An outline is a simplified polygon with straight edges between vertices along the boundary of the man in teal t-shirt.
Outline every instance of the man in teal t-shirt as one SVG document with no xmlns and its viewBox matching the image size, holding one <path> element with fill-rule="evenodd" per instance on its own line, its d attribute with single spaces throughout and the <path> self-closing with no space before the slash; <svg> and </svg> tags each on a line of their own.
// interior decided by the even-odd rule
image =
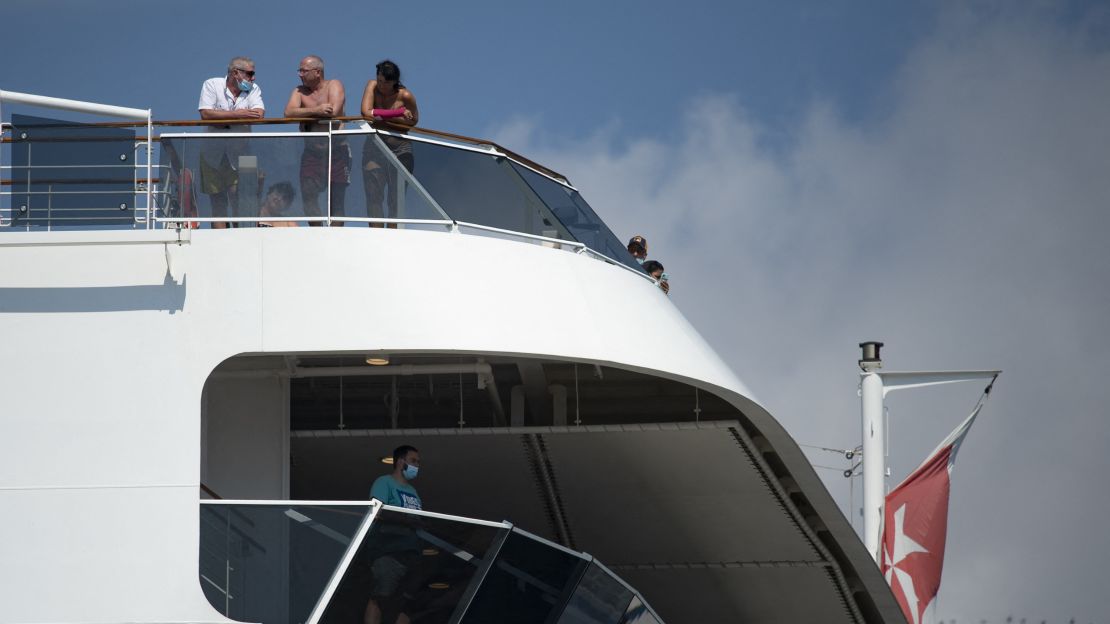
<svg viewBox="0 0 1110 624">
<path fill-rule="evenodd" d="M 418 510 L 422 509 L 421 501 L 416 489 L 409 483 L 418 476 L 420 464 L 420 456 L 417 449 L 408 445 L 403 445 L 393 451 L 393 469 L 390 474 L 382 475 L 374 481 L 370 491 L 371 498 L 375 498 L 388 505 Z"/>
</svg>

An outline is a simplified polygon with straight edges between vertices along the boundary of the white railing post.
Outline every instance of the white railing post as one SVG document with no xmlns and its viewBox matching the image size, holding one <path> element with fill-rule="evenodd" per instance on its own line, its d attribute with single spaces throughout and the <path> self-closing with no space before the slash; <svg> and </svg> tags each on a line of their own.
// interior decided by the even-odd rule
<svg viewBox="0 0 1110 624">
<path fill-rule="evenodd" d="M 333 122 L 329 120 L 327 136 L 328 144 L 328 150 L 326 174 L 325 196 L 327 215 L 326 226 L 331 228 L 332 222 L 332 213 L 331 196 L 332 182 L 331 177 L 333 153 L 332 152 L 334 135 L 333 134 Z"/>
<path fill-rule="evenodd" d="M 885 494 L 885 435 L 883 413 L 883 380 L 878 373 L 869 371 L 862 374 L 861 393 L 862 448 L 863 506 L 864 543 L 869 553 L 877 560 L 882 520 L 883 505 Z"/>
<path fill-rule="evenodd" d="M 153 189 L 154 184 L 152 179 L 153 169 L 152 165 L 153 149 L 153 127 L 151 111 L 148 108 L 146 123 L 147 138 L 146 142 L 147 146 L 146 167 L 146 199 L 147 221 L 147 229 L 153 229 L 154 220 Z"/>
</svg>

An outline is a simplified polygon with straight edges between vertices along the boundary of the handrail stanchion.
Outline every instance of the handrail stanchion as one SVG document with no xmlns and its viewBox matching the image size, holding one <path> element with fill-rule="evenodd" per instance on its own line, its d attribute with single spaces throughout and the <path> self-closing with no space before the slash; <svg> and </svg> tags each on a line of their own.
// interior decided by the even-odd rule
<svg viewBox="0 0 1110 624">
<path fill-rule="evenodd" d="M 146 190 L 147 229 L 153 229 L 154 218 L 153 201 L 153 183 L 152 168 L 153 146 L 153 118 L 150 109 L 147 109 L 147 127 Z"/>
<path fill-rule="evenodd" d="M 333 124 L 329 120 L 328 125 L 328 146 L 327 167 L 325 171 L 325 178 L 326 182 L 325 189 L 325 198 L 327 214 L 326 227 L 332 227 L 332 215 L 331 196 L 332 182 L 331 178 L 333 151 Z"/>
<path fill-rule="evenodd" d="M 7 125 L 3 120 L 3 115 L 2 98 L 0 98 L 0 139 L 2 139 L 4 134 L 5 128 Z M 0 175 L 3 171 L 2 148 L 0 148 Z M 2 213 L 0 213 L 0 227 L 5 226 Z M 14 199 L 14 197 L 9 200 L 9 210 Z M 2 197 L 4 193 L 0 191 L 0 197 Z M 14 178 L 14 169 L 13 171 L 13 180 Z M 11 214 L 9 211 L 9 217 Z"/>
</svg>

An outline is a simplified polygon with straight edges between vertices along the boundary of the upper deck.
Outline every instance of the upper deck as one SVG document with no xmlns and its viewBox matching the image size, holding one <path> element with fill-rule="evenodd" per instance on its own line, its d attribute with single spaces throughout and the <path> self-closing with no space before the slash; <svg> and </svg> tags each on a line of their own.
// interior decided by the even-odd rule
<svg viewBox="0 0 1110 624">
<path fill-rule="evenodd" d="M 316 132 L 299 132 L 297 125 L 311 120 L 289 118 L 223 122 L 217 127 L 201 121 L 155 121 L 148 112 L 0 91 L 5 102 L 47 105 L 82 113 L 146 116 L 142 121 L 84 123 L 16 114 L 2 128 L 4 149 L 0 154 L 0 231 L 31 231 L 353 225 L 407 229 L 432 229 L 506 238 L 590 256 L 646 276 L 619 240 L 566 177 L 490 141 L 422 128 L 368 122 L 360 117 L 336 118 Z"/>
</svg>

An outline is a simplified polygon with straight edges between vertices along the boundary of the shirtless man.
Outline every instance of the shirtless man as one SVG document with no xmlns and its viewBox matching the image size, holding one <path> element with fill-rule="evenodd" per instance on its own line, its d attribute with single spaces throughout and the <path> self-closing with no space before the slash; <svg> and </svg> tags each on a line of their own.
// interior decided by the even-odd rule
<svg viewBox="0 0 1110 624">
<path fill-rule="evenodd" d="M 324 60 L 311 54 L 300 61 L 298 72 L 302 84 L 294 89 L 284 111 L 285 117 L 301 118 L 308 117 L 325 119 L 344 116 L 345 92 L 342 83 L 335 79 L 324 79 Z M 306 216 L 321 216 L 318 201 L 319 193 L 327 188 L 328 138 L 307 138 L 301 162 L 300 175 L 302 199 Z M 348 141 L 343 137 L 337 137 L 333 145 L 330 176 L 331 184 L 330 202 L 332 215 L 344 217 L 345 192 L 350 182 L 351 155 Z M 305 122 L 300 129 L 305 132 L 327 131 L 327 124 L 320 122 Z M 310 225 L 319 226 L 320 222 L 311 222 Z"/>
<path fill-rule="evenodd" d="M 386 118 L 392 123 L 415 127 L 420 118 L 415 97 L 400 81 L 401 76 L 399 67 L 391 60 L 384 60 L 376 66 L 376 78 L 368 82 L 364 90 L 361 106 L 362 117 L 379 120 Z M 397 218 L 397 190 L 403 183 L 400 173 L 391 176 L 392 168 L 376 147 L 374 142 L 368 139 L 365 144 L 362 160 L 364 189 L 366 194 L 367 210 L 370 217 L 383 218 L 382 203 L 388 183 L 390 187 L 384 217 Z M 386 145 L 410 173 L 414 170 L 414 161 L 411 143 L 406 140 L 384 135 L 380 135 Z M 398 111 L 403 108 L 403 115 L 386 117 L 381 112 Z M 371 227 L 381 227 L 382 224 L 371 224 Z"/>
</svg>

